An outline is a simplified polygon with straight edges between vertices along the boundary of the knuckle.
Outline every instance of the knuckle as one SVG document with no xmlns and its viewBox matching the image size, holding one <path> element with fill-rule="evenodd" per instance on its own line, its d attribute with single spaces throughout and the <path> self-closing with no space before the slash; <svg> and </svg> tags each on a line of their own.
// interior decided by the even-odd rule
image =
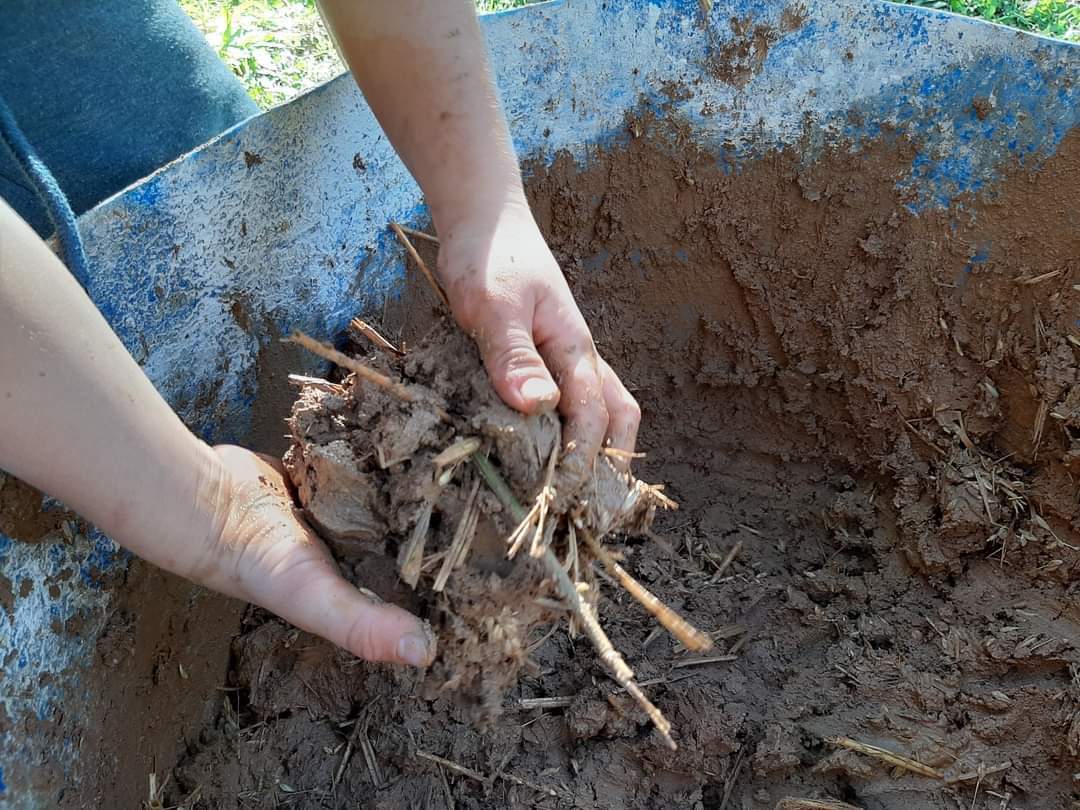
<svg viewBox="0 0 1080 810">
<path fill-rule="evenodd" d="M 521 370 L 533 370 L 542 364 L 538 355 L 533 347 L 521 341 L 513 341 L 494 347 L 490 355 L 490 362 L 491 366 L 505 374 L 512 374 Z"/>
<path fill-rule="evenodd" d="M 354 619 L 350 624 L 345 639 L 346 648 L 362 659 L 371 661 L 380 660 L 379 651 L 375 640 L 373 623 L 366 617 Z"/>
<path fill-rule="evenodd" d="M 501 322 L 515 309 L 513 298 L 503 289 L 503 285 L 486 283 L 478 284 L 474 277 L 456 277 L 446 288 L 447 294 L 453 306 L 454 313 L 462 327 L 467 330 L 478 328 L 486 321 Z"/>
<path fill-rule="evenodd" d="M 620 420 L 633 425 L 639 424 L 642 416 L 642 412 L 640 404 L 630 394 L 624 394 L 620 399 L 615 409 Z"/>
</svg>

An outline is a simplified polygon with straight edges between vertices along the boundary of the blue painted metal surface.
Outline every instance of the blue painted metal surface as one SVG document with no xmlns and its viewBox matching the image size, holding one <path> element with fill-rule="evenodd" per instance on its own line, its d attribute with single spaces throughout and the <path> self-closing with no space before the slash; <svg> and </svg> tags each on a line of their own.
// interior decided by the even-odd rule
<svg viewBox="0 0 1080 810">
<path fill-rule="evenodd" d="M 797 147 L 810 162 L 825 145 L 857 146 L 868 140 L 906 135 L 920 145 L 902 185 L 911 191 L 912 211 L 947 205 L 960 195 L 990 187 L 1003 170 L 1045 160 L 1080 119 L 1080 53 L 1072 46 L 945 14 L 866 0 L 840 0 L 802 5 L 783 0 L 716 1 L 707 20 L 694 0 L 564 0 L 483 19 L 517 149 L 527 157 L 567 150 L 584 162 L 590 150 L 626 137 L 626 112 L 644 108 L 689 120 L 698 141 L 734 172 L 747 160 L 780 148 Z M 148 374 L 191 427 L 210 441 L 233 440 L 247 433 L 256 387 L 255 361 L 269 333 L 249 334 L 231 313 L 240 305 L 252 322 L 332 336 L 357 312 L 394 295 L 403 274 L 403 255 L 384 230 L 388 219 L 407 221 L 423 215 L 421 196 L 347 75 L 253 119 L 93 210 L 80 219 L 95 274 L 89 293 Z M 80 769 L 76 747 L 84 702 L 78 683 L 113 596 L 94 576 L 126 562 L 107 539 L 90 531 L 51 543 L 23 545 L 0 536 L 0 568 L 17 594 L 11 611 L 0 611 L 0 708 L 10 721 L 0 739 L 0 805 L 15 808 L 51 807 L 56 797 L 26 788 L 39 762 L 49 759 L 77 785 Z M 27 714 L 61 724 L 61 735 L 50 740 L 15 731 Z M 74 615 L 82 616 L 89 630 L 78 640 L 51 629 Z M 47 582 L 66 576 L 58 597 L 50 596 Z M 677 84 L 691 93 L 668 93 Z"/>
</svg>

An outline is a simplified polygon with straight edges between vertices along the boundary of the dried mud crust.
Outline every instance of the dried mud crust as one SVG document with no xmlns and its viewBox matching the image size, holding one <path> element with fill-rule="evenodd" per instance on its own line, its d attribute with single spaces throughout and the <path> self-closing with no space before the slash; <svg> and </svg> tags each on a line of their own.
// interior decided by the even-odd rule
<svg viewBox="0 0 1080 810">
<path fill-rule="evenodd" d="M 478 727 L 460 702 L 418 690 L 422 675 L 357 662 L 258 613 L 236 645 L 233 702 L 174 772 L 173 797 L 202 796 L 185 807 L 399 807 L 772 808 L 786 797 L 827 799 L 865 808 L 1002 807 L 1068 808 L 1078 800 L 1071 775 L 1080 770 L 1080 619 L 1074 597 L 1080 542 L 1077 346 L 1080 142 L 1072 135 L 1037 173 L 1019 170 L 982 196 L 950 211 L 911 216 L 896 185 L 909 169 L 914 147 L 898 139 L 825 153 L 809 166 L 793 154 L 774 154 L 730 174 L 668 124 L 644 121 L 633 128 L 642 134 L 578 167 L 566 156 L 533 168 L 528 187 L 534 209 L 578 295 L 602 350 L 644 407 L 642 476 L 666 483 L 683 510 L 659 519 L 655 529 L 670 547 L 628 540 L 625 565 L 637 578 L 714 637 L 727 660 L 693 666 L 625 594 L 601 601 L 601 620 L 677 731 L 678 752 L 663 749 L 643 718 L 565 630 L 524 641 L 530 663 L 490 726 Z M 357 559 L 352 574 L 379 595 L 417 606 L 397 581 L 392 559 L 379 550 Z M 838 736 L 885 748 L 941 771 L 942 779 L 906 773 L 828 742 Z M 469 775 L 424 756 L 426 752 L 471 770 Z M 536 698 L 561 699 L 534 709 Z"/>
</svg>

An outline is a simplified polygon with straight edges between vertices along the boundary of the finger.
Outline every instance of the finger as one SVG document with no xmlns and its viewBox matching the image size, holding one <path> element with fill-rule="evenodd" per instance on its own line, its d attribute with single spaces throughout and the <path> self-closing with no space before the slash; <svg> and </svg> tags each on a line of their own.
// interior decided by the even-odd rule
<svg viewBox="0 0 1080 810">
<path fill-rule="evenodd" d="M 603 389 L 603 396 L 609 415 L 609 420 L 604 445 L 625 452 L 625 456 L 612 456 L 611 461 L 620 469 L 629 469 L 630 454 L 634 452 L 641 416 L 640 406 L 605 360 L 599 357 L 599 363 Z"/>
<path fill-rule="evenodd" d="M 363 659 L 426 666 L 434 659 L 435 642 L 428 626 L 410 613 L 396 606 L 374 602 L 344 580 L 326 548 L 301 519 L 290 496 L 286 492 L 282 465 L 278 459 L 263 455 L 256 456 L 236 447 L 219 446 L 215 449 L 229 464 L 234 473 L 245 481 L 259 484 L 256 490 L 275 492 L 275 499 L 253 498 L 247 509 L 268 509 L 265 519 L 258 521 L 261 542 L 250 545 L 263 550 L 240 568 L 253 566 L 261 571 L 259 576 L 238 576 L 246 598 L 273 612 L 297 627 L 325 638 Z"/>
<path fill-rule="evenodd" d="M 286 602 L 276 605 L 262 605 L 296 626 L 325 638 L 364 660 L 407 664 L 420 667 L 429 665 L 435 656 L 435 639 L 428 626 L 410 613 L 396 606 L 372 601 L 343 579 L 330 559 L 310 560 L 293 572 L 302 581 L 295 590 L 288 588 L 287 580 L 282 586 L 289 595 Z"/>
<path fill-rule="evenodd" d="M 568 452 L 560 464 L 564 475 L 573 486 L 584 480 L 591 472 L 593 463 L 608 429 L 609 415 L 603 392 L 599 361 L 592 338 L 579 315 L 561 335 L 552 335 L 538 344 L 540 352 L 559 385 L 561 392 L 559 409 L 564 419 L 563 439 Z M 565 323 L 564 319 L 546 321 L 553 323 Z M 544 323 L 544 319 L 538 314 L 538 323 Z"/>
<path fill-rule="evenodd" d="M 486 368 L 493 385 L 504 402 L 514 409 L 527 414 L 539 413 L 553 408 L 560 401 L 560 391 L 534 344 L 532 331 L 526 319 L 520 313 L 507 318 L 492 309 L 484 326 L 477 331 L 476 339 Z"/>
</svg>

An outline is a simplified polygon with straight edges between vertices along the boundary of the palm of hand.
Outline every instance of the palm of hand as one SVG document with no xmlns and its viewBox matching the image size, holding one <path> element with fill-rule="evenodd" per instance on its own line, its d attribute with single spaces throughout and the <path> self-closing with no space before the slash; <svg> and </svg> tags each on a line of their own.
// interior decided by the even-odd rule
<svg viewBox="0 0 1080 810">
<path fill-rule="evenodd" d="M 216 590 L 258 604 L 300 628 L 322 636 L 364 659 L 426 665 L 434 655 L 434 644 L 426 627 L 406 611 L 391 605 L 374 603 L 342 578 L 327 548 L 305 523 L 290 494 L 279 462 L 230 445 L 214 448 L 228 473 L 219 504 L 219 528 L 190 577 Z"/>
</svg>

